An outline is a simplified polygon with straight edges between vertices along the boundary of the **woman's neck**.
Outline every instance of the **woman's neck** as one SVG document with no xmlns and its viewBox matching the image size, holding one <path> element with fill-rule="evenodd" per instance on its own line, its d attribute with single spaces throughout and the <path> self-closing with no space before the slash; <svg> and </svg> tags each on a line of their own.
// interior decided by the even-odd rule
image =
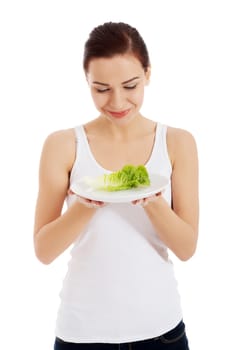
<svg viewBox="0 0 234 350">
<path fill-rule="evenodd" d="M 154 129 L 155 123 L 141 115 L 137 115 L 133 120 L 128 123 L 122 123 L 117 124 L 112 122 L 105 117 L 100 116 L 100 117 L 96 119 L 96 126 L 101 128 L 103 137 L 108 137 L 117 141 L 125 141 L 129 140 L 134 139 L 150 132 Z"/>
</svg>

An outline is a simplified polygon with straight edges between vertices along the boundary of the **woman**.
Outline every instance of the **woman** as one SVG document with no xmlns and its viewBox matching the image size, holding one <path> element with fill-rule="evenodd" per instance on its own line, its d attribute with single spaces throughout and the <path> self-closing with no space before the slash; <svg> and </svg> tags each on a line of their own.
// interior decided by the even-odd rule
<svg viewBox="0 0 234 350">
<path fill-rule="evenodd" d="M 87 124 L 70 129 L 54 132 L 46 139 L 42 152 L 40 166 L 40 185 L 36 209 L 34 241 L 36 255 L 41 262 L 49 264 L 73 244 L 68 270 L 60 296 L 61 302 L 57 317 L 55 349 L 105 348 L 110 350 L 121 347 L 137 349 L 188 349 L 188 345 L 178 292 L 172 264 L 167 255 L 168 248 L 180 259 L 184 261 L 190 258 L 195 252 L 198 233 L 198 164 L 196 146 L 193 136 L 187 131 L 166 126 L 144 117 L 140 112 L 144 96 L 144 90 L 150 79 L 150 62 L 146 46 L 138 31 L 127 24 L 110 22 L 94 28 L 86 42 L 84 56 L 84 70 L 94 103 L 100 115 Z M 95 201 L 75 195 L 69 188 L 79 179 L 87 175 L 96 176 L 122 169 L 125 164 L 145 165 L 149 173 L 159 173 L 169 179 L 169 184 L 163 192 L 128 203 L 108 204 L 101 201 Z M 66 198 L 69 209 L 61 213 Z"/>
</svg>

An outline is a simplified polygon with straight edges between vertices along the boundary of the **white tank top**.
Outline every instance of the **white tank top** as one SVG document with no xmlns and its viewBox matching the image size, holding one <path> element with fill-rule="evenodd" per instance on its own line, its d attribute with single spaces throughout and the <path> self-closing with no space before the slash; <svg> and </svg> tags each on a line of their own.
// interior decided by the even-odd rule
<svg viewBox="0 0 234 350">
<path fill-rule="evenodd" d="M 168 257 L 167 248 L 159 238 L 143 208 L 130 203 L 118 204 L 107 205 L 97 211 L 82 233 L 78 237 L 73 246 L 67 272 L 60 295 L 61 301 L 58 312 L 55 332 L 56 336 L 68 342 L 82 343 L 121 343 L 141 340 L 158 336 L 174 328 L 182 318 L 182 314 L 179 296 L 172 263 Z M 97 176 L 108 172 L 93 158 L 83 126 L 79 126 L 75 128 L 78 147 L 76 159 L 71 174 L 70 180 L 71 184 L 86 175 Z M 170 178 L 172 169 L 167 150 L 166 139 L 167 126 L 158 123 L 156 131 L 154 146 L 149 160 L 145 165 L 149 172 L 161 174 Z M 170 205 L 171 203 L 171 188 L 170 183 L 163 195 Z M 68 207 L 75 197 L 68 196 Z"/>
</svg>

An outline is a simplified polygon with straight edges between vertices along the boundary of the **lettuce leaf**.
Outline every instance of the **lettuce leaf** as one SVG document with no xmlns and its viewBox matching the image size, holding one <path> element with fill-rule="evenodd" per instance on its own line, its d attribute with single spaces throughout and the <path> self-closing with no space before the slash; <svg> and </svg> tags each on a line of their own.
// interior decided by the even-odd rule
<svg viewBox="0 0 234 350">
<path fill-rule="evenodd" d="M 126 190 L 139 187 L 150 186 L 150 179 L 147 170 L 144 165 L 135 166 L 131 165 L 125 165 L 121 170 L 100 176 L 96 178 L 91 178 L 89 177 L 85 179 L 86 184 L 97 190 L 111 191 L 115 191 Z"/>
</svg>

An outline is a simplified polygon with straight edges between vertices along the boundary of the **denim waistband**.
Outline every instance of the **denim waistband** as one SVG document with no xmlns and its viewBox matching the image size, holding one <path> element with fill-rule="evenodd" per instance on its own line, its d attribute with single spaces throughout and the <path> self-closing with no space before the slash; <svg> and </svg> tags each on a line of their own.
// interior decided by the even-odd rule
<svg viewBox="0 0 234 350">
<path fill-rule="evenodd" d="M 122 343 L 119 344 L 134 344 L 139 343 L 139 344 L 151 342 L 149 341 L 155 341 L 160 339 L 163 338 L 167 337 L 171 335 L 175 332 L 181 327 L 184 326 L 184 323 L 182 319 L 177 325 L 177 326 L 163 334 L 159 336 L 151 338 L 138 341 L 134 341 Z M 57 337 L 56 336 L 56 341 L 59 343 L 67 343 L 67 341 L 65 341 Z M 110 343 L 108 344 L 113 344 L 118 345 L 118 343 Z M 92 343 L 86 343 L 88 344 L 92 344 Z M 83 342 L 82 344 L 84 344 Z"/>
</svg>

